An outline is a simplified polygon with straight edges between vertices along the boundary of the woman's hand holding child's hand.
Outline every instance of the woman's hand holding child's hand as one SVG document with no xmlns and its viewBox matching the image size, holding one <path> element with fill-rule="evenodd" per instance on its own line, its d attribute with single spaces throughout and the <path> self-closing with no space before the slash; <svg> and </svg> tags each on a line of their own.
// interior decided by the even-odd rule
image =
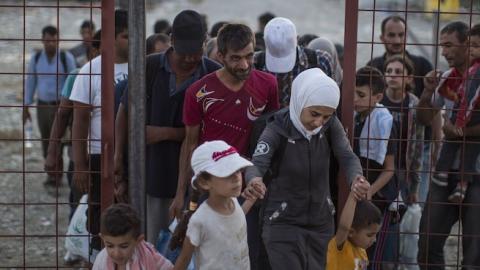
<svg viewBox="0 0 480 270">
<path fill-rule="evenodd" d="M 363 200 L 368 199 L 369 195 L 370 185 L 368 181 L 362 176 L 357 176 L 353 182 L 351 188 L 351 190 L 356 200 Z"/>
<path fill-rule="evenodd" d="M 242 194 L 242 195 L 245 199 L 250 200 L 263 199 L 266 192 L 266 187 L 264 183 L 263 184 L 263 179 L 259 177 L 255 177 L 250 181 L 245 189 Z"/>
</svg>

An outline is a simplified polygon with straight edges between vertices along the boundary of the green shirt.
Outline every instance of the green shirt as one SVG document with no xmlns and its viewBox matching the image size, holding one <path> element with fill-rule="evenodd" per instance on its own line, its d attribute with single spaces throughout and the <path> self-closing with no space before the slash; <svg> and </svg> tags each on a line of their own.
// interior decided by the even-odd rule
<svg viewBox="0 0 480 270">
<path fill-rule="evenodd" d="M 80 69 L 81 68 L 76 68 L 78 69 L 74 69 L 68 76 L 65 81 L 65 83 L 62 89 L 61 96 L 65 98 L 69 99 L 69 98 L 71 94 L 74 83 L 77 75 Z"/>
</svg>

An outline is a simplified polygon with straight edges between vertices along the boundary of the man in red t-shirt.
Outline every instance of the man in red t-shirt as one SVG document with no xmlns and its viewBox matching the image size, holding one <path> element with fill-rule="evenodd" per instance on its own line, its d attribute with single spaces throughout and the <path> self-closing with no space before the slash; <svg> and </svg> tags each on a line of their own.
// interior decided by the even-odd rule
<svg viewBox="0 0 480 270">
<path fill-rule="evenodd" d="M 254 36 L 250 28 L 241 24 L 228 24 L 222 28 L 217 38 L 218 48 L 218 56 L 224 64 L 223 68 L 207 75 L 189 87 L 185 96 L 183 118 L 186 130 L 185 138 L 182 145 L 179 163 L 179 177 L 176 196 L 170 209 L 172 215 L 180 217 L 184 202 L 184 197 L 188 181 L 191 176 L 190 159 L 193 150 L 200 144 L 206 141 L 217 140 L 223 140 L 237 149 L 240 154 L 245 155 L 247 151 L 251 128 L 254 120 L 265 112 L 278 109 L 279 105 L 276 78 L 270 74 L 253 69 L 254 42 Z"/>
</svg>

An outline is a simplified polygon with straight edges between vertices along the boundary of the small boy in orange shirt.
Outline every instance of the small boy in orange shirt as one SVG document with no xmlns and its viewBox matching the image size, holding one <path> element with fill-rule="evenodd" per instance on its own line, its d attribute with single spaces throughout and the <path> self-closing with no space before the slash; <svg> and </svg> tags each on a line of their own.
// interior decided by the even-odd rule
<svg viewBox="0 0 480 270">
<path fill-rule="evenodd" d="M 356 197 L 353 191 L 351 191 L 343 209 L 337 231 L 335 235 L 330 241 L 328 245 L 327 262 L 327 270 L 363 270 L 367 269 L 368 263 L 368 257 L 365 250 L 375 242 L 376 236 L 381 227 L 382 219 L 382 213 L 374 204 L 369 201 Z M 366 180 L 362 179 L 358 179 L 353 185 L 363 185 Z"/>
</svg>

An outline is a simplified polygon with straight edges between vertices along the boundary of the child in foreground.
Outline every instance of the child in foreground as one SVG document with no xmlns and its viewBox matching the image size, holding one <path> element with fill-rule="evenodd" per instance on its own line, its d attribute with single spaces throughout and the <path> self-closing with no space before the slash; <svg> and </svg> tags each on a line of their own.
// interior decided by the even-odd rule
<svg viewBox="0 0 480 270">
<path fill-rule="evenodd" d="M 134 209 L 130 206 L 126 204 L 116 204 L 111 206 L 103 212 L 101 219 L 100 235 L 103 241 L 105 247 L 97 256 L 93 266 L 93 270 L 165 270 L 169 270 L 173 269 L 173 265 L 166 259 L 156 251 L 152 245 L 144 241 L 144 236 L 140 231 L 140 221 Z"/>
<path fill-rule="evenodd" d="M 374 243 L 382 222 L 382 212 L 371 202 L 358 197 L 351 191 L 343 209 L 336 234 L 330 241 L 328 245 L 327 262 L 327 270 L 363 270 L 367 269 L 368 263 L 368 259 L 366 249 Z M 363 185 L 365 181 L 363 178 L 359 178 L 353 183 L 353 187 Z"/>
<path fill-rule="evenodd" d="M 196 209 L 196 201 L 191 202 L 189 209 L 195 211 L 188 222 L 185 238 L 179 237 L 183 243 L 182 251 L 175 264 L 175 269 L 186 269 L 194 253 L 195 256 L 195 268 L 199 270 L 232 269 L 250 269 L 249 254 L 247 240 L 246 218 L 244 212 L 235 197 L 240 196 L 242 188 L 242 169 L 253 164 L 240 156 L 235 148 L 222 141 L 209 141 L 199 146 L 192 154 L 191 165 L 194 172 L 191 185 L 194 189 L 208 192 L 208 199 Z"/>
</svg>

